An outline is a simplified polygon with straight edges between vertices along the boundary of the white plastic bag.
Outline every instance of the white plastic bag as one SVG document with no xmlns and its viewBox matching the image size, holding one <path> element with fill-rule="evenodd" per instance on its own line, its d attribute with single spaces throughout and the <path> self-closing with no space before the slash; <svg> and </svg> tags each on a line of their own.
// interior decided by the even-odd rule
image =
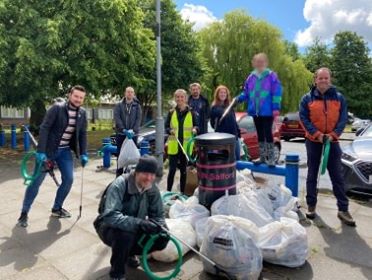
<svg viewBox="0 0 372 280">
<path fill-rule="evenodd" d="M 121 148 L 120 153 L 118 159 L 118 168 L 122 168 L 126 167 L 130 165 L 134 165 L 138 163 L 140 157 L 140 153 L 136 145 L 132 139 L 130 139 L 126 138 Z"/>
<path fill-rule="evenodd" d="M 182 220 L 174 219 L 166 219 L 166 223 L 170 231 L 171 232 L 191 246 L 196 246 L 196 234 L 190 223 Z M 178 252 L 176 247 L 173 242 L 168 242 L 166 248 L 161 251 L 155 251 L 151 254 L 154 259 L 158 261 L 165 262 L 173 262 L 178 260 Z M 182 252 L 183 257 L 190 249 L 181 243 Z"/>
<path fill-rule="evenodd" d="M 292 193 L 290 189 L 283 185 L 275 185 L 277 186 L 269 187 L 265 187 L 264 189 L 270 199 L 271 199 L 273 207 L 274 210 L 282 206 L 284 206 L 288 204 L 288 203 L 292 198 Z"/>
<path fill-rule="evenodd" d="M 262 257 L 261 252 L 256 244 L 258 236 L 258 228 L 251 222 L 242 218 L 230 216 L 217 215 L 213 216 L 208 219 L 205 237 L 201 247 L 201 253 L 205 255 L 217 264 L 218 267 L 228 273 L 231 278 L 247 280 L 258 279 L 262 269 Z M 208 262 L 203 259 L 203 264 L 204 270 L 212 274 L 216 274 L 215 268 Z"/>
<path fill-rule="evenodd" d="M 273 217 L 259 204 L 257 199 L 253 196 L 248 196 L 245 194 L 237 194 L 239 195 L 224 196 L 215 201 L 212 205 L 211 210 L 211 215 L 232 215 L 237 217 L 241 217 L 249 220 L 253 222 L 256 226 L 260 227 L 265 225 L 273 221 Z"/>
<path fill-rule="evenodd" d="M 303 227 L 295 220 L 283 217 L 278 221 L 273 222 L 259 229 L 259 238 L 258 245 L 261 249 L 264 260 L 270 263 L 291 267 L 297 267 L 303 265 L 306 260 L 308 252 L 307 234 L 305 228 Z"/>
<path fill-rule="evenodd" d="M 197 241 L 197 245 L 200 249 L 205 236 L 207 226 L 208 219 L 211 217 L 207 217 L 205 218 L 199 219 L 195 224 L 195 228 Z"/>
<path fill-rule="evenodd" d="M 210 213 L 208 209 L 198 203 L 198 198 L 194 196 L 193 196 L 184 202 L 182 202 L 178 200 L 170 207 L 169 213 L 169 217 L 173 219 L 181 219 L 191 223 L 194 229 L 196 221 L 202 218 L 209 217 Z"/>
<path fill-rule="evenodd" d="M 237 171 L 236 174 L 236 178 L 237 192 L 239 193 L 243 193 L 247 191 L 249 191 L 257 187 L 254 179 L 252 176 L 252 172 L 248 169 L 243 169 L 245 170 Z"/>
<path fill-rule="evenodd" d="M 273 216 L 275 220 L 280 220 L 281 217 L 286 217 L 291 218 L 297 221 L 299 221 L 299 219 L 297 213 L 294 211 L 297 210 L 297 198 L 293 197 L 291 197 L 285 205 L 279 207 L 274 211 Z"/>
</svg>

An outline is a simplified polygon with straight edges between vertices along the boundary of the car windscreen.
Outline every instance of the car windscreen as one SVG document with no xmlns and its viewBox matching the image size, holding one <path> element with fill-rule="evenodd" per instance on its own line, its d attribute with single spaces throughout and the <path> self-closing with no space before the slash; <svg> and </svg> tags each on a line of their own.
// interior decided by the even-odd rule
<svg viewBox="0 0 372 280">
<path fill-rule="evenodd" d="M 367 137 L 372 137 L 372 125 L 369 126 L 363 131 L 362 136 Z"/>
</svg>

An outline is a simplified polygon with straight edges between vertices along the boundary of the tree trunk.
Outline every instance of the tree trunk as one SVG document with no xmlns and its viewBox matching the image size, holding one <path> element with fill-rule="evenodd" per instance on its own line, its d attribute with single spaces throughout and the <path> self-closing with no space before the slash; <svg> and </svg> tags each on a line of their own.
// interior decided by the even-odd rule
<svg viewBox="0 0 372 280">
<path fill-rule="evenodd" d="M 41 124 L 43 119 L 46 112 L 45 105 L 42 99 L 37 99 L 35 100 L 34 100 L 30 107 L 31 111 L 30 122 L 30 131 L 36 136 L 38 135 L 39 131 L 40 124 Z"/>
</svg>

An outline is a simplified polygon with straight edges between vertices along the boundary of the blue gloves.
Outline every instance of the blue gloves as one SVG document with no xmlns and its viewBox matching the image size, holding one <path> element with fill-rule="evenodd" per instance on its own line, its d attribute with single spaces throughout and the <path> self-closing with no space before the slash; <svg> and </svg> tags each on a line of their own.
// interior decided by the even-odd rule
<svg viewBox="0 0 372 280">
<path fill-rule="evenodd" d="M 87 155 L 86 154 L 82 154 L 81 157 L 81 164 L 83 168 L 85 167 L 88 162 L 89 159 Z"/>
<path fill-rule="evenodd" d="M 36 155 L 36 160 L 39 162 L 44 162 L 47 158 L 46 154 L 41 152 L 37 152 Z"/>
<path fill-rule="evenodd" d="M 132 129 L 128 130 L 127 129 L 123 129 L 123 133 L 128 139 L 132 139 L 134 136 L 134 131 Z"/>
</svg>

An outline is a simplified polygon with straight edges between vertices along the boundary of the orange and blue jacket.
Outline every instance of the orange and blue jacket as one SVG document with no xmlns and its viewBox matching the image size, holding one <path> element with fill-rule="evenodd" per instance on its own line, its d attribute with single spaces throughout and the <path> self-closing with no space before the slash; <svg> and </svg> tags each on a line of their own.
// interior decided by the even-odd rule
<svg viewBox="0 0 372 280">
<path fill-rule="evenodd" d="M 301 100 L 299 112 L 302 125 L 306 132 L 306 138 L 314 142 L 318 142 L 317 137 L 322 134 L 329 134 L 337 141 L 345 128 L 347 121 L 347 108 L 346 101 L 342 94 L 337 91 L 335 87 L 331 87 L 322 95 L 314 86 L 310 92 L 303 96 L 302 100 Z"/>
</svg>

